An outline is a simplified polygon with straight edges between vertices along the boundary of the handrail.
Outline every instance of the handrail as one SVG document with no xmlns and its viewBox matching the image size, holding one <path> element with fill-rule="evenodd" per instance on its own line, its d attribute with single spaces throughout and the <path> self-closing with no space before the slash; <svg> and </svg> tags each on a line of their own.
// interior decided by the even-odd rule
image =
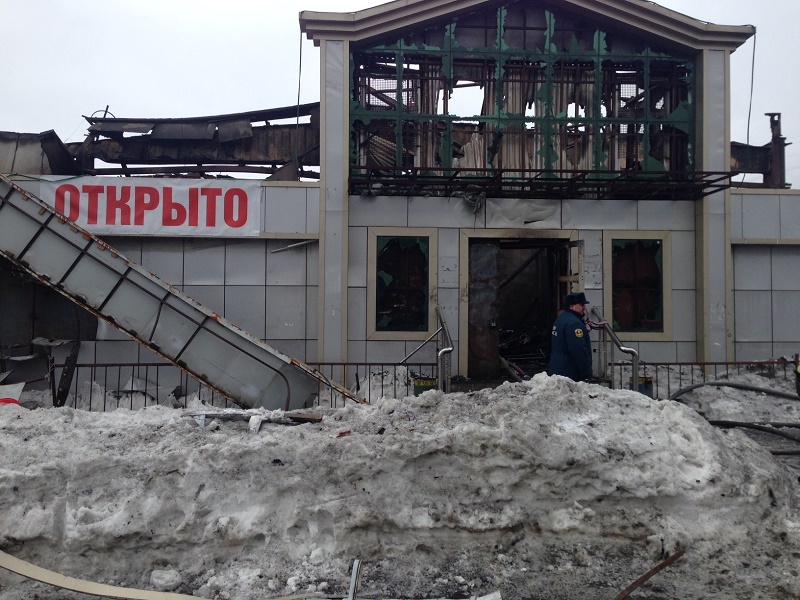
<svg viewBox="0 0 800 600">
<path fill-rule="evenodd" d="M 604 331 L 606 331 L 614 344 L 622 352 L 632 356 L 632 385 L 634 385 L 633 389 L 638 390 L 638 386 L 639 380 L 638 376 L 639 370 L 639 353 L 634 349 L 623 345 L 621 341 L 613 330 L 610 324 L 606 322 L 603 316 L 594 305 L 591 309 L 592 314 L 598 318 L 602 322 Z"/>
<path fill-rule="evenodd" d="M 437 388 L 447 393 L 450 391 L 450 383 L 449 368 L 445 368 L 446 356 L 453 352 L 454 348 L 450 333 L 442 314 L 438 304 L 436 308 L 437 317 L 440 324 L 439 330 L 443 333 L 443 340 L 442 347 L 437 354 Z"/>
<path fill-rule="evenodd" d="M 454 347 L 450 334 L 441 312 L 439 305 L 435 306 L 439 326 L 435 331 L 418 346 L 402 359 L 398 364 L 403 364 L 427 344 L 441 333 L 443 334 L 443 338 L 438 346 L 441 346 L 437 351 L 437 389 L 441 390 L 447 393 L 450 387 L 450 378 L 448 373 L 446 373 L 449 369 L 445 368 L 446 356 L 454 351 Z"/>
</svg>

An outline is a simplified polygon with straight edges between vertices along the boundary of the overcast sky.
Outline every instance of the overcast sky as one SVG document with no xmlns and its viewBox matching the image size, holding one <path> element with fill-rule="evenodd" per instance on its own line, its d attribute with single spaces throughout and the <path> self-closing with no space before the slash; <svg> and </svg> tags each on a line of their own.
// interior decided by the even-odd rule
<svg viewBox="0 0 800 600">
<path fill-rule="evenodd" d="M 188 117 L 237 112 L 292 105 L 297 101 L 300 45 L 298 14 L 301 10 L 349 12 L 380 4 L 380 0 L 303 0 L 285 2 L 277 0 L 127 0 L 0 0 L 3 29 L 0 59 L 4 81 L 0 87 L 0 131 L 37 132 L 54 129 L 64 141 L 82 141 L 87 125 L 82 115 L 101 114 L 106 107 L 116 117 Z M 749 139 L 752 144 L 766 144 L 771 136 L 765 112 L 783 112 L 783 134 L 797 145 L 787 148 L 788 180 L 800 188 L 800 111 L 795 100 L 800 92 L 800 71 L 788 56 L 800 17 L 800 0 L 660 0 L 661 5 L 702 20 L 729 25 L 753 24 L 757 27 L 755 81 Z M 746 143 L 750 92 L 750 77 L 754 43 L 752 38 L 732 56 L 732 139 Z M 309 42 L 303 42 L 300 102 L 318 101 L 318 50 Z"/>
</svg>

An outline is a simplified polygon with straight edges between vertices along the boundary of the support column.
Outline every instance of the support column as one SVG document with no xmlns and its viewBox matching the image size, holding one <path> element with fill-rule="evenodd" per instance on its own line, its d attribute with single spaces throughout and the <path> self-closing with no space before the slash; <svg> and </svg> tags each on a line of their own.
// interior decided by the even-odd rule
<svg viewBox="0 0 800 600">
<path fill-rule="evenodd" d="M 321 141 L 320 221 L 318 351 L 319 361 L 338 362 L 347 360 L 347 298 L 348 200 L 347 185 L 348 181 L 349 131 L 349 48 L 347 42 L 322 40 L 321 45 L 321 104 L 320 117 Z"/>
<path fill-rule="evenodd" d="M 720 362 L 732 360 L 732 333 L 730 329 L 732 321 L 731 258 L 729 234 L 729 189 L 707 196 L 696 203 L 696 255 L 697 311 L 697 361 Z M 730 171 L 729 90 L 729 52 L 722 50 L 705 50 L 702 55 L 698 76 L 699 90 L 698 104 L 701 108 L 698 125 L 698 145 L 703 153 L 695 158 L 700 171 Z"/>
</svg>

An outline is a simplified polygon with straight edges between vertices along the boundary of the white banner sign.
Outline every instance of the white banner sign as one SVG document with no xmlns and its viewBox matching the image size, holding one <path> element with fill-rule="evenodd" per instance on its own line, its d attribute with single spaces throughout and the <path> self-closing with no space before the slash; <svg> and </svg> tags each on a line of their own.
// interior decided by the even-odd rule
<svg viewBox="0 0 800 600">
<path fill-rule="evenodd" d="M 68 180 L 42 182 L 41 197 L 70 220 L 92 233 L 102 235 L 213 236 L 259 236 L 261 227 L 260 203 L 260 184 L 256 181 L 185 180 L 181 179 L 133 179 L 90 177 L 82 177 Z"/>
</svg>

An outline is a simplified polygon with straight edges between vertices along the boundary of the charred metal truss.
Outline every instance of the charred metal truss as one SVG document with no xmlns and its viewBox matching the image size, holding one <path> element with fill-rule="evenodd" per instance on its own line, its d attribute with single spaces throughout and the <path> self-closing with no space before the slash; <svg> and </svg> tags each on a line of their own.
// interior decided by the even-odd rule
<svg viewBox="0 0 800 600">
<path fill-rule="evenodd" d="M 589 196 L 600 197 L 698 198 L 729 186 L 730 173 L 707 173 L 694 171 L 695 125 L 695 65 L 693 57 L 653 46 L 632 36 L 598 29 L 595 23 L 563 13 L 555 13 L 529 1 L 517 0 L 471 13 L 381 44 L 354 45 L 351 52 L 350 193 L 450 195 L 478 191 L 494 196 L 537 197 Z"/>
<path fill-rule="evenodd" d="M 286 178 L 296 180 L 298 176 L 318 178 L 320 172 L 306 170 L 319 164 L 319 103 L 232 114 L 189 118 L 163 119 L 101 118 L 85 117 L 90 124 L 88 138 L 82 143 L 68 145 L 84 174 L 168 174 L 220 172 L 258 172 L 268 174 L 276 173 L 283 167 L 290 167 Z M 310 122 L 271 125 L 270 121 L 297 119 L 310 116 Z M 121 166 L 108 168 L 94 168 L 94 159 Z M 159 165 L 146 167 L 130 165 Z"/>
</svg>

